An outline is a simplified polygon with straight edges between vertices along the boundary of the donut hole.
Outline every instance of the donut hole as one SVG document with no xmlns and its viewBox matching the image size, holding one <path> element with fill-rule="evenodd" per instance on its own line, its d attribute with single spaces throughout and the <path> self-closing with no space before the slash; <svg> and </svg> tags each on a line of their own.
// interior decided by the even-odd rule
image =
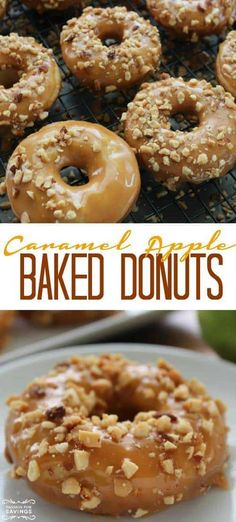
<svg viewBox="0 0 236 522">
<path fill-rule="evenodd" d="M 123 39 L 123 28 L 120 26 L 114 25 L 116 26 L 105 28 L 101 31 L 99 37 L 103 45 L 107 47 L 111 47 L 120 45 Z"/>
<path fill-rule="evenodd" d="M 16 68 L 12 67 L 10 68 L 11 67 L 4 69 L 0 69 L 0 85 L 4 87 L 6 89 L 8 89 L 12 87 L 17 83 L 18 83 L 21 76 L 20 71 Z"/>
<path fill-rule="evenodd" d="M 89 178 L 87 174 L 87 171 L 83 168 L 79 168 L 73 165 L 69 166 L 65 166 L 60 170 L 60 174 L 64 182 L 71 186 L 78 186 L 87 184 L 89 182 Z"/>
<path fill-rule="evenodd" d="M 139 412 L 139 410 L 132 407 L 127 406 L 125 408 L 123 403 L 122 406 L 119 406 L 119 403 L 114 404 L 104 413 L 111 415 L 117 415 L 118 417 L 119 422 L 129 421 L 133 422 L 133 421 L 135 417 Z M 98 416 L 102 416 L 103 412 Z"/>
<path fill-rule="evenodd" d="M 172 131 L 190 132 L 196 127 L 199 125 L 199 118 L 197 114 L 193 112 L 185 111 L 187 112 L 181 111 L 183 112 L 176 112 L 170 116 L 170 127 Z"/>
</svg>

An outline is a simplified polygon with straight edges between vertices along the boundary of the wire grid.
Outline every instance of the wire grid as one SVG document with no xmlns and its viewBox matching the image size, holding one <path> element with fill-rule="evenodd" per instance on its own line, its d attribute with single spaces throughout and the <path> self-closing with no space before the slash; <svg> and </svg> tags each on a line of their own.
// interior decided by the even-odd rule
<svg viewBox="0 0 236 522">
<path fill-rule="evenodd" d="M 72 119 L 84 120 L 101 124 L 116 132 L 119 130 L 120 115 L 126 110 L 127 104 L 136 94 L 138 87 L 126 91 L 97 95 L 80 86 L 76 78 L 72 76 L 63 62 L 60 50 L 59 39 L 61 29 L 64 23 L 73 16 L 79 16 L 80 12 L 78 8 L 70 9 L 64 12 L 50 12 L 40 15 L 28 9 L 18 0 L 13 0 L 9 7 L 7 16 L 0 23 L 0 34 L 8 34 L 13 31 L 23 35 L 32 35 L 45 46 L 52 48 L 62 74 L 63 84 L 59 97 L 50 111 L 48 119 L 42 123 L 36 123 L 33 131 L 50 122 Z M 184 223 L 189 222 L 213 223 L 236 222 L 236 168 L 223 178 L 198 185 L 185 184 L 176 192 L 171 192 L 144 170 L 142 172 L 142 188 L 138 201 L 125 222 L 163 222 L 167 223 L 172 222 Z M 204 78 L 213 84 L 216 83 L 214 67 L 219 41 L 218 37 L 214 36 L 206 38 L 197 44 L 189 44 L 174 41 L 163 29 L 159 27 L 161 35 L 163 51 L 161 71 L 176 77 L 181 76 L 187 80 L 192 77 L 200 79 Z M 12 222 L 17 221 L 12 212 L 6 195 L 0 197 L 0 222 Z M 86 183 L 86 177 L 84 173 L 72 168 L 64 172 L 64 179 L 72 185 Z M 17 144 L 16 138 L 8 147 L 0 152 L 0 181 L 4 178 L 7 161 Z M 136 11 L 145 18 L 151 17 L 146 9 L 144 0 L 131 0 L 118 3 Z M 172 129 L 178 128 L 187 132 L 191 127 L 191 123 L 185 119 L 182 114 L 172 123 Z M 115 6 L 117 1 L 92 1 L 93 6 Z M 158 79 L 160 73 L 156 73 L 149 79 L 152 81 Z M 151 18 L 152 24 L 156 22 Z"/>
</svg>

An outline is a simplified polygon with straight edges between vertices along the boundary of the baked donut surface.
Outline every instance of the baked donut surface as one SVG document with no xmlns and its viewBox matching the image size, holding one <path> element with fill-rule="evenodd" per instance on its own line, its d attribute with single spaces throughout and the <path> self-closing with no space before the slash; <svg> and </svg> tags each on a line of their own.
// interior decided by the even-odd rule
<svg viewBox="0 0 236 522">
<path fill-rule="evenodd" d="M 139 193 L 140 187 L 140 174 L 135 156 L 128 144 L 114 133 L 99 125 L 81 121 L 68 121 L 50 124 L 44 127 L 38 132 L 31 135 L 21 142 L 12 155 L 7 166 L 6 177 L 7 190 L 13 211 L 22 222 L 83 222 L 88 223 L 121 221 L 130 211 Z M 60 172 L 63 167 L 75 166 L 86 170 L 89 183 L 79 186 L 70 186 L 62 179 Z"/>
<path fill-rule="evenodd" d="M 26 127 L 32 126 L 34 121 L 45 119 L 48 115 L 47 111 L 57 98 L 60 89 L 61 81 L 59 69 L 54 58 L 51 50 L 45 48 L 32 37 L 22 37 L 15 33 L 11 33 L 8 37 L 0 35 L 0 126 L 10 126 L 13 134 L 21 134 Z M 14 84 L 9 86 L 8 82 L 11 84 L 12 73 L 17 78 Z"/>
<path fill-rule="evenodd" d="M 127 360 L 118 355 L 105 355 L 81 358 L 75 357 L 56 366 L 47 376 L 34 380 L 21 395 L 10 397 L 8 403 L 10 410 L 6 426 L 6 455 L 14 466 L 13 478 L 25 477 L 34 491 L 49 501 L 78 510 L 115 516 L 129 514 L 136 518 L 161 510 L 168 506 L 204 493 L 213 485 L 223 484 L 223 470 L 227 458 L 226 429 L 223 404 L 211 398 L 203 385 L 195 379 L 185 380 L 177 370 L 161 359 L 156 367 L 146 364 L 138 364 Z"/>
<path fill-rule="evenodd" d="M 204 80 L 200 81 L 193 79 L 187 82 L 180 78 L 174 78 L 165 76 L 158 82 L 143 85 L 132 102 L 128 106 L 128 110 L 123 116 L 126 141 L 135 149 L 141 161 L 154 176 L 172 190 L 176 190 L 179 184 L 186 181 L 198 183 L 223 176 L 236 164 L 236 105 L 230 93 L 226 93 L 221 86 L 213 87 Z M 190 114 L 198 118 L 199 124 L 188 132 L 171 130 L 171 117 L 177 113 Z"/>
<path fill-rule="evenodd" d="M 200 37 L 208 35 L 220 33 L 224 28 L 233 23 L 235 14 L 235 0 L 147 0 L 147 8 L 156 21 L 176 35 L 180 37 L 189 38 L 193 41 L 197 41 Z"/>
<path fill-rule="evenodd" d="M 149 73 L 155 70 L 159 64 L 161 51 L 161 47 L 158 30 L 148 21 L 139 16 L 135 12 L 129 11 L 124 7 L 117 6 L 113 8 L 97 8 L 87 7 L 80 18 L 74 18 L 68 21 L 61 32 L 61 47 L 64 60 L 68 67 L 81 83 L 96 90 L 103 89 L 109 91 L 126 88 L 140 81 Z M 106 46 L 104 42 L 108 38 L 115 38 L 121 43 Z"/>
<path fill-rule="evenodd" d="M 227 36 L 226 40 L 220 45 L 219 51 L 217 56 L 216 67 L 216 72 L 219 83 L 229 92 L 236 98 L 236 31 L 231 31 Z"/>
</svg>

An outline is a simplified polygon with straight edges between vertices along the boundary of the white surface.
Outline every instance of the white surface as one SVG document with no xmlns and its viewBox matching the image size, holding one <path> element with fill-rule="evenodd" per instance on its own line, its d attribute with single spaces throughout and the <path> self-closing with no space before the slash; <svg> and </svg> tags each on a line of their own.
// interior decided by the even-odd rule
<svg viewBox="0 0 236 522">
<path fill-rule="evenodd" d="M 47 371 L 56 363 L 75 353 L 79 354 L 98 353 L 105 350 L 112 352 L 123 352 L 126 356 L 142 362 L 149 362 L 154 363 L 159 356 L 164 357 L 181 370 L 186 377 L 196 376 L 205 383 L 213 396 L 222 398 L 228 404 L 228 413 L 227 418 L 230 429 L 229 436 L 230 456 L 230 465 L 228 473 L 231 484 L 229 492 L 218 489 L 213 489 L 204 496 L 172 507 L 163 512 L 145 519 L 150 521 L 165 522 L 223 522 L 236 522 L 236 423 L 235 408 L 236 386 L 236 366 L 225 362 L 183 350 L 147 345 L 113 345 L 93 346 L 70 348 L 57 352 L 56 350 L 45 354 L 36 354 L 20 360 L 3 365 L 0 372 L 2 398 L 5 398 L 8 394 L 17 393 L 35 376 L 39 376 Z M 91 522 L 95 520 L 94 516 L 63 509 L 45 502 L 34 494 L 23 480 L 14 481 L 9 479 L 7 475 L 9 467 L 2 454 L 4 449 L 3 436 L 3 426 L 6 415 L 6 407 L 1 403 L 0 413 L 1 425 L 1 460 L 0 466 L 1 472 L 0 497 L 6 499 L 20 500 L 33 498 L 36 502 L 33 511 L 36 516 L 36 522 L 81 522 Z M 109 522 L 109 517 L 99 517 L 99 522 Z M 123 516 L 122 521 L 128 522 L 132 519 Z M 4 507 L 0 507 L 2 511 L 2 518 Z"/>
<path fill-rule="evenodd" d="M 82 325 L 77 326 L 51 327 L 36 326 L 21 318 L 17 319 L 10 333 L 10 341 L 0 355 L 0 364 L 17 358 L 35 353 L 76 344 L 80 344 L 99 340 L 111 335 L 122 333 L 134 327 L 135 325 L 142 326 L 161 314 L 161 311 L 150 311 L 146 310 L 132 311 L 120 311 L 113 315 Z"/>
<path fill-rule="evenodd" d="M 104 293 L 96 302 L 96 308 L 103 310 L 112 309 L 117 310 L 128 309 L 132 310 L 161 308 L 162 310 L 219 309 L 219 301 L 216 297 L 220 294 L 218 277 L 223 282 L 223 294 L 220 300 L 220 309 L 230 310 L 235 308 L 236 278 L 232 277 L 235 268 L 236 254 L 235 236 L 236 232 L 236 223 L 221 224 L 217 223 L 180 223 L 165 224 L 159 223 L 111 223 L 84 224 L 80 227 L 75 223 L 53 223 L 43 224 L 31 223 L 31 227 L 22 223 L 5 224 L 1 229 L 0 271 L 1 277 L 0 308 L 4 310 L 27 309 L 43 310 L 45 306 L 49 309 L 91 309 L 94 302 L 88 294 L 88 282 L 92 285 L 93 295 L 98 295 L 101 281 L 98 266 L 98 259 L 90 257 L 92 268 L 88 269 L 88 255 L 101 253 L 104 261 Z M 175 253 L 178 259 L 178 266 L 169 279 L 171 298 L 165 291 L 162 274 L 156 267 L 156 254 L 160 253 L 167 256 L 170 252 Z M 25 279 L 20 272 L 20 254 L 33 253 L 36 261 L 35 278 L 35 294 L 31 300 L 32 285 L 29 278 Z M 201 269 L 201 276 L 196 284 L 198 264 L 194 256 L 189 256 L 189 294 L 186 299 L 178 299 L 185 291 L 186 263 L 179 261 L 192 252 L 206 255 L 198 259 Z M 62 275 L 68 295 L 64 294 L 59 285 L 59 295 L 56 294 L 54 280 L 58 279 L 55 257 L 56 254 L 60 268 L 66 254 L 70 254 Z M 73 299 L 71 284 L 72 270 L 72 254 L 82 254 L 87 256 L 77 258 L 75 271 L 77 275 L 86 275 L 85 279 L 76 279 L 75 284 L 77 297 L 86 296 L 86 299 Z M 42 269 L 42 254 L 46 254 L 49 268 L 49 278 Z M 30 259 L 21 257 L 21 261 L 26 260 L 26 275 L 31 273 Z M 43 292 L 39 292 L 39 282 L 42 274 L 45 285 Z M 131 253 L 136 256 L 137 263 L 133 263 L 130 258 L 124 256 Z M 134 295 L 134 299 L 126 298 L 121 290 L 123 281 L 126 296 Z M 153 264 L 144 254 L 149 253 L 152 248 Z M 24 279 L 26 284 L 25 293 L 20 292 L 20 280 L 23 287 Z M 220 252 L 223 257 L 223 263 L 215 256 Z M 168 261 L 164 261 L 164 267 L 167 274 Z M 49 287 L 53 294 L 50 300 Z M 218 246 L 225 244 L 225 250 Z M 130 236 L 124 239 L 127 232 Z M 173 266 L 174 260 L 173 255 L 171 259 Z M 150 290 L 150 279 L 153 283 Z M 197 296 L 197 287 L 200 291 Z M 216 5 L 216 0 L 211 4 Z M 133 284 L 134 279 L 137 285 Z"/>
</svg>

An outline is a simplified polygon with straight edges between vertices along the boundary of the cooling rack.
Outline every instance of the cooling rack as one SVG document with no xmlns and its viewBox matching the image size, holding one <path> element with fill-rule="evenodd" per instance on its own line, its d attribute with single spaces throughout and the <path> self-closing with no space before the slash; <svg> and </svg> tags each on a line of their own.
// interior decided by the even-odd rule
<svg viewBox="0 0 236 522">
<path fill-rule="evenodd" d="M 62 60 L 59 43 L 59 36 L 63 24 L 72 17 L 80 14 L 79 8 L 73 8 L 61 13 L 57 12 L 50 12 L 40 15 L 28 9 L 18 0 L 9 1 L 8 15 L 0 22 L 0 34 L 8 34 L 13 31 L 23 35 L 32 35 L 45 46 L 52 48 L 62 74 L 63 85 L 58 99 L 50 111 L 47 120 L 42 123 L 35 125 L 33 131 L 50 122 L 71 119 L 80 119 L 101 124 L 114 131 L 119 131 L 120 116 L 125 111 L 128 102 L 132 100 L 138 88 L 133 88 L 127 91 L 109 93 L 104 95 L 96 95 L 81 87 L 78 82 L 70 73 Z M 199 186 L 188 184 L 183 185 L 177 192 L 170 192 L 143 169 L 142 174 L 142 187 L 139 199 L 126 221 L 135 222 L 167 223 L 172 222 L 182 223 L 191 222 L 211 223 L 236 222 L 236 167 L 226 177 L 216 180 L 212 180 Z M 219 38 L 215 36 L 205 38 L 197 44 L 182 43 L 171 40 L 169 35 L 160 27 L 163 52 L 161 71 L 176 77 L 181 76 L 187 80 L 192 77 L 200 79 L 204 78 L 213 84 L 216 84 L 215 73 L 215 60 L 219 43 Z M 146 18 L 150 17 L 145 8 L 145 1 L 139 0 L 117 2 L 103 0 L 98 2 L 91 2 L 93 6 L 104 6 L 124 5 L 129 9 L 133 9 Z M 4 178 L 7 161 L 18 142 L 15 139 L 0 151 L 0 183 Z M 0 222 L 16 222 L 6 195 L 1 195 L 0 200 Z M 72 185 L 86 183 L 86 174 L 71 168 L 65 170 L 62 174 L 65 180 Z M 191 122 L 187 121 L 184 116 L 180 114 L 172 122 L 172 128 L 187 131 L 191 128 Z M 151 81 L 158 78 L 159 73 L 155 73 L 150 79 Z"/>
</svg>

